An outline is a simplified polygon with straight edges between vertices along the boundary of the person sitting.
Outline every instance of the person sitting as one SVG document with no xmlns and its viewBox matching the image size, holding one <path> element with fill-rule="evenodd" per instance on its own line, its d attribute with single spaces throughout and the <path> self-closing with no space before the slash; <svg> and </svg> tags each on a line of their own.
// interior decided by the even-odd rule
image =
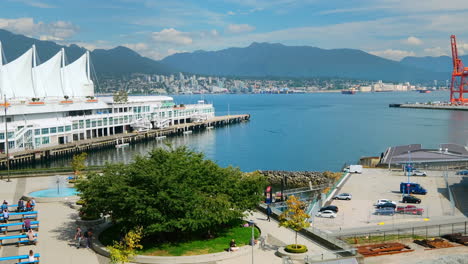
<svg viewBox="0 0 468 264">
<path fill-rule="evenodd" d="M 0 207 L 0 208 L 3 213 L 4 210 L 8 210 L 8 203 L 5 199 L 4 201 Z"/>
<path fill-rule="evenodd" d="M 3 212 L 3 215 L 4 223 L 8 223 L 9 217 L 9 213 L 7 209 L 6 208 Z"/>
<path fill-rule="evenodd" d="M 31 201 L 27 201 L 26 206 L 26 211 L 32 211 L 32 208 Z"/>
<path fill-rule="evenodd" d="M 34 254 L 32 250 L 30 250 L 29 253 L 28 258 L 28 262 L 35 262 L 36 260 L 34 256 Z"/>
<path fill-rule="evenodd" d="M 17 207 L 17 212 L 23 212 L 25 209 L 25 205 L 23 200 L 21 199 L 19 199 Z"/>
<path fill-rule="evenodd" d="M 32 229 L 28 229 L 30 230 L 27 233 L 27 237 L 29 241 L 29 244 L 32 245 L 32 244 L 36 245 L 35 234 L 33 230 Z"/>
<path fill-rule="evenodd" d="M 31 228 L 31 223 L 30 219 L 26 218 L 23 223 L 23 230 L 26 232 L 30 230 Z"/>
<path fill-rule="evenodd" d="M 230 246 L 229 251 L 234 251 L 232 252 L 239 250 L 239 246 L 238 248 L 234 239 L 233 238 L 230 242 Z"/>
<path fill-rule="evenodd" d="M 34 209 L 36 205 L 36 202 L 34 198 L 31 198 L 31 208 L 32 206 L 31 210 L 35 210 Z"/>
</svg>

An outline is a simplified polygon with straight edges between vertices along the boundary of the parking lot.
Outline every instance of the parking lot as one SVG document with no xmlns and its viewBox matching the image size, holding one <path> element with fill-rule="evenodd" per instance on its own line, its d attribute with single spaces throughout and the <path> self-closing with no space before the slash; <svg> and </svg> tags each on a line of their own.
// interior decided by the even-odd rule
<svg viewBox="0 0 468 264">
<path fill-rule="evenodd" d="M 427 171 L 427 177 L 412 176 L 410 181 L 421 184 L 428 192 L 426 195 L 414 195 L 423 201 L 417 205 L 425 210 L 422 215 L 401 214 L 389 215 L 374 215 L 375 209 L 374 205 L 378 199 L 388 199 L 397 202 L 398 206 L 408 205 L 401 203 L 402 195 L 399 190 L 400 182 L 407 182 L 407 176 L 404 176 L 403 171 L 391 171 L 384 169 L 364 169 L 362 174 L 352 174 L 337 193 L 348 193 L 352 194 L 352 200 L 348 201 L 342 200 L 333 200 L 330 204 L 338 206 L 339 210 L 336 218 L 332 219 L 315 217 L 312 224 L 316 227 L 327 230 L 336 230 L 354 227 L 373 225 L 389 225 L 399 223 L 414 221 L 427 221 L 434 218 L 450 217 L 453 211 L 448 196 L 444 179 L 441 171 Z M 462 216 L 461 212 L 457 209 L 454 209 L 454 216 Z"/>
</svg>

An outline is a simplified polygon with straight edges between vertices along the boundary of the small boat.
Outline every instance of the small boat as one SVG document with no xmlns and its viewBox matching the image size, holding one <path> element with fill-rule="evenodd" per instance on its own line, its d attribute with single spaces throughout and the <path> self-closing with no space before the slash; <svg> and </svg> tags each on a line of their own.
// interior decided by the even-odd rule
<svg viewBox="0 0 468 264">
<path fill-rule="evenodd" d="M 356 94 L 356 92 L 357 92 L 355 88 L 349 88 L 351 89 L 342 90 L 341 93 L 344 94 Z"/>
<path fill-rule="evenodd" d="M 190 130 L 186 131 L 184 131 L 183 134 L 190 134 L 194 133 Z"/>
<path fill-rule="evenodd" d="M 210 130 L 214 128 L 213 126 L 210 126 L 206 127 L 206 129 Z"/>
<path fill-rule="evenodd" d="M 123 139 L 121 139 L 121 143 L 120 144 L 119 139 L 117 139 L 117 144 L 114 146 L 117 148 L 123 148 L 129 146 L 129 143 L 125 143 Z"/>
<path fill-rule="evenodd" d="M 157 140 L 161 140 L 166 138 L 166 136 L 160 136 L 156 137 Z"/>
<path fill-rule="evenodd" d="M 428 90 L 419 90 L 419 93 L 429 93 L 432 91 Z"/>
</svg>

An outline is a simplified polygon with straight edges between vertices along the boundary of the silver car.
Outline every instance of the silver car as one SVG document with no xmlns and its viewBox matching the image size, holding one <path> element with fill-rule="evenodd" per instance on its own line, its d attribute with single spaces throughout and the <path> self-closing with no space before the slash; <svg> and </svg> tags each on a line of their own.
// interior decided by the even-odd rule
<svg viewBox="0 0 468 264">
<path fill-rule="evenodd" d="M 427 176 L 426 172 L 417 170 L 416 170 L 412 172 L 412 176 Z"/>
<path fill-rule="evenodd" d="M 342 193 L 340 194 L 339 194 L 333 197 L 333 199 L 338 200 L 350 200 L 352 199 L 352 195 L 348 193 Z"/>
<path fill-rule="evenodd" d="M 316 217 L 330 218 L 334 218 L 336 217 L 336 213 L 330 210 L 324 210 L 326 211 L 318 212 L 316 215 Z"/>
</svg>

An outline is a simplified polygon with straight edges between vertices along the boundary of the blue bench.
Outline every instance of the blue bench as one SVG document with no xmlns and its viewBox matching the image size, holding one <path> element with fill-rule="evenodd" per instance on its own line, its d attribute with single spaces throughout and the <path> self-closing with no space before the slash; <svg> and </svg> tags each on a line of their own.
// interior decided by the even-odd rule
<svg viewBox="0 0 468 264">
<path fill-rule="evenodd" d="M 23 227 L 24 223 L 22 222 L 14 222 L 16 223 L 12 223 L 0 224 L 0 231 L 4 233 L 5 235 L 8 231 L 8 227 L 15 226 L 21 226 L 21 231 L 23 232 L 25 231 Z M 38 232 L 39 230 L 39 221 L 32 221 L 30 222 L 32 230 L 33 229 L 37 229 Z"/>
<path fill-rule="evenodd" d="M 0 261 L 18 260 L 17 264 L 18 263 L 39 263 L 40 254 L 38 253 L 37 253 L 33 256 L 37 259 L 33 262 L 28 261 L 24 262 L 21 262 L 21 260 L 28 260 L 29 256 L 30 255 L 9 256 L 11 257 L 0 257 Z"/>
<path fill-rule="evenodd" d="M 8 220 L 12 220 L 11 217 L 14 216 L 21 216 L 21 220 L 23 220 L 27 218 L 32 219 L 37 219 L 38 211 L 25 211 L 27 212 L 22 212 L 10 213 L 9 215 L 10 219 Z M 3 216 L 0 216 L 0 221 L 2 221 L 4 220 Z"/>
<path fill-rule="evenodd" d="M 33 241 L 29 241 L 27 238 L 27 235 L 20 235 L 6 236 L 0 237 L 0 247 L 3 246 L 3 241 L 6 240 L 14 239 L 18 239 L 17 243 L 19 247 L 21 243 L 28 243 L 32 242 L 37 243 L 37 239 L 38 234 L 36 233 L 33 235 L 37 238 Z M 25 239 L 26 237 L 26 240 L 22 240 L 20 239 Z"/>
</svg>

